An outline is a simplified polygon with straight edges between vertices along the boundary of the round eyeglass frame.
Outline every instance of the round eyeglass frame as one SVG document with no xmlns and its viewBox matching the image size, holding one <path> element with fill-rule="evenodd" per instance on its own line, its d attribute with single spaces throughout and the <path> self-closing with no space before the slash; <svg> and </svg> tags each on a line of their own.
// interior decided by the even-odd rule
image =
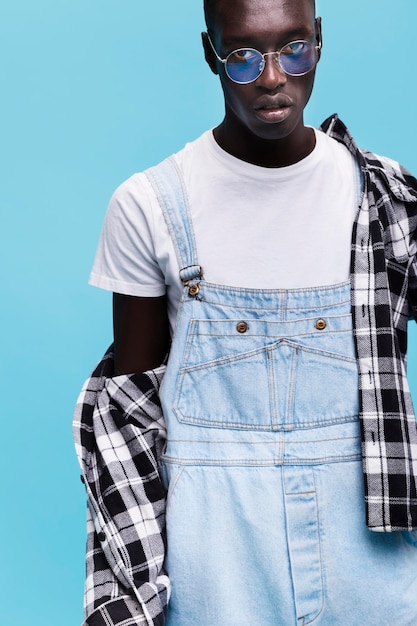
<svg viewBox="0 0 417 626">
<path fill-rule="evenodd" d="M 231 81 L 237 84 L 245 85 L 256 81 L 262 74 L 266 66 L 265 57 L 271 55 L 276 55 L 279 66 L 285 74 L 295 77 L 300 77 L 305 75 L 312 71 L 317 64 L 318 60 L 318 54 L 322 47 L 321 40 L 318 45 L 313 46 L 312 42 L 305 40 L 296 40 L 289 42 L 283 46 L 280 50 L 271 52 L 263 53 L 254 48 L 247 47 L 243 48 L 239 48 L 230 52 L 225 58 L 220 57 L 216 50 L 208 32 L 207 33 L 207 37 L 211 47 L 218 61 L 219 61 L 224 65 L 226 74 Z M 304 43 L 312 46 L 315 50 L 315 60 L 312 66 L 304 72 L 295 74 L 296 73 L 289 72 L 281 65 L 281 52 L 288 46 L 296 43 Z M 262 58 L 258 75 L 251 80 L 245 81 L 236 80 L 229 74 L 227 64 L 230 57 L 234 54 L 241 51 L 252 51 L 258 54 Z"/>
</svg>

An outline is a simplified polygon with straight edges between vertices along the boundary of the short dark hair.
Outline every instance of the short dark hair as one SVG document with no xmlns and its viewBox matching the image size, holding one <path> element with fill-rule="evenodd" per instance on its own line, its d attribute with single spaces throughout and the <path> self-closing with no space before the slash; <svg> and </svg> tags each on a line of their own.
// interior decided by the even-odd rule
<svg viewBox="0 0 417 626">
<path fill-rule="evenodd" d="M 218 0 L 204 0 L 204 12 L 207 29 L 211 29 L 214 27 L 215 19 L 215 8 Z M 315 0 L 309 0 L 313 3 L 314 12 L 316 11 Z"/>
<path fill-rule="evenodd" d="M 214 9 L 216 2 L 216 0 L 204 0 L 204 12 L 206 25 L 209 30 L 213 25 L 214 17 Z"/>
</svg>

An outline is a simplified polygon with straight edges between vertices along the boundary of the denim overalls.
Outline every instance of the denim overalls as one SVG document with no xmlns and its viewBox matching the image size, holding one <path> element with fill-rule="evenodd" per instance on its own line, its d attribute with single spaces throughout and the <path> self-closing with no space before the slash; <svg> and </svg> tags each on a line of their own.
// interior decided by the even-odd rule
<svg viewBox="0 0 417 626">
<path fill-rule="evenodd" d="M 417 622 L 417 546 L 412 533 L 375 534 L 367 530 L 365 521 L 358 400 L 358 377 L 352 329 L 349 282 L 329 287 L 287 290 L 257 290 L 210 284 L 201 275 L 185 191 L 173 157 L 148 172 L 167 221 L 179 262 L 184 288 L 167 369 L 160 394 L 169 436 L 160 467 L 167 490 L 167 544 L 166 569 L 173 585 L 166 626 L 384 626 L 415 626 Z"/>
</svg>

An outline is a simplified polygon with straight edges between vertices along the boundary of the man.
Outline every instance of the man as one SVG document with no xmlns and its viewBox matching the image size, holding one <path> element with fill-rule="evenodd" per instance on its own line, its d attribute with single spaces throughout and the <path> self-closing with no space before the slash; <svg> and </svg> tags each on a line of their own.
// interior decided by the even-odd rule
<svg viewBox="0 0 417 626">
<path fill-rule="evenodd" d="M 114 292 L 114 355 L 111 349 L 86 384 L 79 401 L 74 422 L 76 442 L 89 499 L 89 540 L 87 552 L 86 625 L 167 624 L 171 626 L 258 626 L 304 624 L 410 625 L 417 623 L 417 431 L 405 374 L 407 318 L 417 318 L 417 181 L 394 162 L 360 151 L 337 116 L 325 121 L 321 132 L 305 126 L 303 117 L 322 50 L 321 24 L 312 0 L 207 0 L 203 43 L 207 64 L 220 77 L 225 101 L 224 121 L 167 161 L 126 181 L 112 197 L 90 282 Z"/>
</svg>

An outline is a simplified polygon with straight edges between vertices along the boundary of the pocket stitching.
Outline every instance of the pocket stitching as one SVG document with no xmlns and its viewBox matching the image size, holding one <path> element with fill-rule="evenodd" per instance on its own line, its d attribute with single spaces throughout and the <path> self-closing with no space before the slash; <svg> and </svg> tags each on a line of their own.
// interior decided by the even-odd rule
<svg viewBox="0 0 417 626">
<path fill-rule="evenodd" d="M 328 358 L 342 361 L 346 361 L 350 363 L 357 363 L 357 358 L 349 356 L 317 348 L 310 347 L 300 343 L 301 344 L 288 340 L 284 340 L 280 343 L 286 343 L 292 347 L 296 350 L 302 350 L 302 351 L 320 355 Z"/>
</svg>

